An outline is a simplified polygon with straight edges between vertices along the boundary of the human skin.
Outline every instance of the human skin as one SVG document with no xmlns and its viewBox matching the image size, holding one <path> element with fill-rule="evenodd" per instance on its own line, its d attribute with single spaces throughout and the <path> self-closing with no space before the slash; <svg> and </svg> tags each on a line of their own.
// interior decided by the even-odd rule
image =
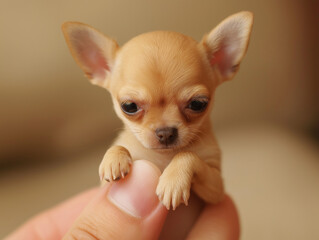
<svg viewBox="0 0 319 240">
<path fill-rule="evenodd" d="M 146 161 L 140 160 L 133 163 L 132 171 L 126 178 L 112 184 L 107 184 L 100 188 L 94 188 L 86 191 L 68 200 L 63 203 L 36 216 L 27 222 L 11 234 L 4 239 L 6 240 L 31 239 L 35 240 L 78 239 L 139 239 L 144 240 L 153 239 L 157 239 L 161 231 L 168 212 L 164 206 L 158 200 L 155 191 L 160 173 L 159 169 L 154 165 Z M 226 196 L 223 202 L 217 205 L 212 205 L 206 204 L 193 226 L 189 232 L 186 239 L 206 239 L 229 240 L 239 239 L 239 222 L 236 208 L 229 196 Z M 176 231 L 183 227 L 183 223 L 186 219 L 183 216 L 176 224 Z"/>
</svg>

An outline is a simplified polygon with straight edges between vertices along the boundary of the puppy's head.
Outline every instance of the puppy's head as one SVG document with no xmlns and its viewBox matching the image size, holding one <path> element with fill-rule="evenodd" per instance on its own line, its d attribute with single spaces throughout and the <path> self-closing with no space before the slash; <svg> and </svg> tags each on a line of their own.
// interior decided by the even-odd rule
<svg viewBox="0 0 319 240">
<path fill-rule="evenodd" d="M 241 12 L 227 18 L 208 34 L 199 43 L 191 38 L 178 33 L 170 32 L 153 32 L 140 35 L 127 42 L 121 49 L 116 42 L 89 26 L 81 23 L 68 22 L 63 25 L 63 31 L 70 50 L 75 59 L 92 83 L 108 89 L 112 96 L 116 112 L 126 126 L 146 148 L 161 150 L 166 149 L 173 149 L 185 147 L 198 140 L 207 132 L 209 125 L 209 112 L 211 108 L 215 89 L 219 84 L 232 78 L 239 69 L 239 65 L 247 49 L 252 25 L 252 14 L 248 12 Z"/>
</svg>

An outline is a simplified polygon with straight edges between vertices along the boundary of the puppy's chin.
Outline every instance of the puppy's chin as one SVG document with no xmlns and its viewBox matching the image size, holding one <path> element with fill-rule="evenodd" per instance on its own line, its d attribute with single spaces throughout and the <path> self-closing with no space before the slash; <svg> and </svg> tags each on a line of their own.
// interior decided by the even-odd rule
<svg viewBox="0 0 319 240">
<path fill-rule="evenodd" d="M 172 144 L 174 145 L 164 145 L 152 146 L 148 148 L 155 151 L 163 152 L 167 152 L 179 149 L 181 147 L 177 144 Z"/>
</svg>

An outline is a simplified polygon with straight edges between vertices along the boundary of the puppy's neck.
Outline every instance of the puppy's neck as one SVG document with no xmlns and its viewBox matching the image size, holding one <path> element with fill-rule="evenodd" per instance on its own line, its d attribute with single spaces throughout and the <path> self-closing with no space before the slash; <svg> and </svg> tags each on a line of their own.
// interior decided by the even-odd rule
<svg viewBox="0 0 319 240">
<path fill-rule="evenodd" d="M 128 149 L 131 155 L 133 160 L 139 160 L 144 159 L 152 162 L 156 165 L 162 170 L 167 166 L 176 153 L 183 151 L 191 151 L 195 152 L 200 155 L 202 151 L 203 145 L 213 142 L 212 145 L 216 145 L 214 136 L 212 132 L 211 123 L 208 117 L 202 124 L 201 130 L 198 136 L 186 146 L 182 148 L 159 150 L 152 149 L 144 147 L 132 132 L 126 127 L 119 135 L 114 144 L 115 145 L 120 145 Z"/>
</svg>

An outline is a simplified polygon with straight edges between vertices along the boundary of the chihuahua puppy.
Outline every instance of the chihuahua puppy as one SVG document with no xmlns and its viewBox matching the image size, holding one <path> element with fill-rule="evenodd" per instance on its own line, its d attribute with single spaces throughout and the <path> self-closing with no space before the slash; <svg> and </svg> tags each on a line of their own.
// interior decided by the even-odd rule
<svg viewBox="0 0 319 240">
<path fill-rule="evenodd" d="M 92 83 L 107 89 L 111 94 L 116 113 L 123 122 L 125 127 L 113 145 L 106 153 L 99 167 L 100 180 L 115 181 L 125 177 L 129 172 L 133 161 L 139 159 L 146 159 L 156 164 L 162 172 L 156 191 L 160 200 L 168 209 L 175 208 L 182 202 L 187 205 L 191 189 L 206 202 L 215 204 L 221 201 L 224 193 L 221 172 L 221 153 L 213 133 L 210 118 L 216 86 L 234 77 L 247 49 L 253 21 L 253 14 L 249 12 L 240 12 L 225 19 L 199 42 L 179 33 L 164 31 L 157 31 L 140 35 L 132 39 L 121 47 L 112 39 L 104 35 L 95 29 L 85 24 L 74 22 L 65 22 L 62 27 L 66 41 L 75 60 Z"/>
</svg>

